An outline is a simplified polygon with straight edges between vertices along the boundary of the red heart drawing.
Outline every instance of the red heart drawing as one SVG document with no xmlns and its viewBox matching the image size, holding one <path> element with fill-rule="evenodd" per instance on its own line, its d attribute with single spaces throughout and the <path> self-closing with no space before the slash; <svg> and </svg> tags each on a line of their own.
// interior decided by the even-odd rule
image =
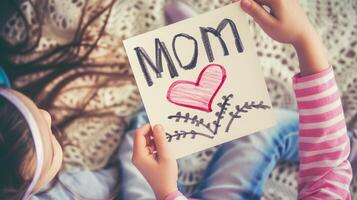
<svg viewBox="0 0 357 200">
<path fill-rule="evenodd" d="M 196 81 L 196 82 L 181 80 L 176 81 L 172 83 L 168 90 L 167 95 L 168 101 L 174 104 L 181 106 L 208 112 L 212 112 L 211 105 L 213 100 L 223 84 L 226 78 L 226 71 L 224 67 L 220 65 L 216 64 L 210 64 L 205 67 L 200 73 Z"/>
</svg>

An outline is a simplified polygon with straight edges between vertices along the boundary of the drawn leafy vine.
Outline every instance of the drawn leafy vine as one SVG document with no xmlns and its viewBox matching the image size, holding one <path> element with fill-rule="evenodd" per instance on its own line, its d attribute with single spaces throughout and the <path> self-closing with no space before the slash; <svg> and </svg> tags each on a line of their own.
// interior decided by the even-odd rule
<svg viewBox="0 0 357 200">
<path fill-rule="evenodd" d="M 215 135 L 217 135 L 222 125 L 222 121 L 227 113 L 228 108 L 232 105 L 228 102 L 233 98 L 233 94 L 229 94 L 222 97 L 222 101 L 216 104 L 219 109 L 215 114 L 216 117 L 214 121 L 210 122 L 206 122 L 203 118 L 196 115 L 191 116 L 188 112 L 184 114 L 180 111 L 173 115 L 169 115 L 168 118 L 169 119 L 175 120 L 176 123 L 190 123 L 196 127 L 202 127 L 206 129 L 209 134 L 204 133 L 193 130 L 193 129 L 188 131 L 182 130 L 178 131 L 177 129 L 173 134 L 169 133 L 166 133 L 166 137 L 168 142 L 172 142 L 174 139 L 179 140 L 187 137 L 189 135 L 191 139 L 195 139 L 197 135 L 203 137 L 210 139 L 214 139 Z M 235 107 L 235 111 L 229 112 L 230 119 L 225 129 L 225 132 L 229 132 L 231 126 L 235 120 L 241 118 L 241 113 L 246 113 L 253 109 L 262 109 L 264 110 L 272 108 L 267 105 L 266 106 L 262 100 L 257 104 L 254 100 L 250 102 L 244 102 L 243 106 L 237 105 Z"/>
</svg>

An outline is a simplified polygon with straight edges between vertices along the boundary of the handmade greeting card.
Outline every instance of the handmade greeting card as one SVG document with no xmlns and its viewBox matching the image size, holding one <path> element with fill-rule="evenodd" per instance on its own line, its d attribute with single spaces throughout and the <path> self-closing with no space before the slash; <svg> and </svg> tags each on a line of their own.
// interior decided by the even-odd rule
<svg viewBox="0 0 357 200">
<path fill-rule="evenodd" d="M 151 125 L 162 124 L 166 132 L 166 138 L 177 158 L 265 129 L 274 125 L 275 119 L 263 75 L 260 68 L 249 29 L 246 16 L 241 9 L 238 2 L 219 9 L 134 37 L 124 41 L 125 48 Z"/>
</svg>

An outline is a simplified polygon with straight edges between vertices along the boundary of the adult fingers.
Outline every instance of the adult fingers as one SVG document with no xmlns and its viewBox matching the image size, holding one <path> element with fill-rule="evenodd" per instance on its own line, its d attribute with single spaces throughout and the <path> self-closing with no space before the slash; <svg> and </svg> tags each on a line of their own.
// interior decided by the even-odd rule
<svg viewBox="0 0 357 200">
<path fill-rule="evenodd" d="M 170 159 L 171 157 L 170 149 L 169 149 L 167 141 L 166 142 L 165 132 L 162 126 L 160 125 L 155 125 L 154 129 L 153 130 L 153 135 L 156 148 L 158 156 L 159 161 L 162 159 Z"/>
</svg>

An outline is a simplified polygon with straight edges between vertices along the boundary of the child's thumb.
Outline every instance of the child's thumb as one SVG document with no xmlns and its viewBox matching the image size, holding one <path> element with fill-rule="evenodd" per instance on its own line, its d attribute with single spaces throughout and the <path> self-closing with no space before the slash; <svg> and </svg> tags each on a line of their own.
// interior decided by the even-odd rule
<svg viewBox="0 0 357 200">
<path fill-rule="evenodd" d="M 153 131 L 153 135 L 156 148 L 158 156 L 158 159 L 167 159 L 171 158 L 171 154 L 169 151 L 168 143 L 167 142 L 165 136 L 165 132 L 162 126 L 160 125 L 155 125 Z"/>
<path fill-rule="evenodd" d="M 271 28 L 277 23 L 277 19 L 276 19 L 266 11 L 263 7 L 253 0 L 241 0 L 241 8 L 255 20 L 261 27 L 262 28 L 266 31 Z"/>
</svg>

